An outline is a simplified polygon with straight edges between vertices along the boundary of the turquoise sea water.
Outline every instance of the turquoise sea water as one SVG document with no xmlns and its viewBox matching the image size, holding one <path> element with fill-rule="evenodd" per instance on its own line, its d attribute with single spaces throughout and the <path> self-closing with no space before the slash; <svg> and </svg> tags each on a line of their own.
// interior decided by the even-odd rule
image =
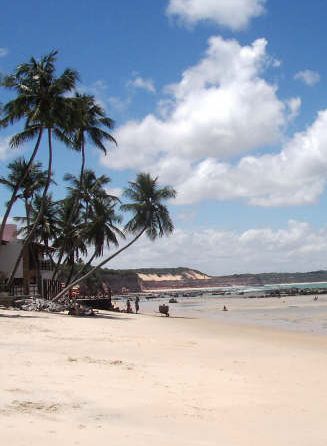
<svg viewBox="0 0 327 446">
<path fill-rule="evenodd" d="M 327 290 L 327 282 L 312 282 L 308 283 L 299 283 L 277 284 L 268 284 L 263 286 L 245 287 L 247 286 L 239 287 L 238 287 L 233 288 L 246 293 L 253 292 L 262 292 L 274 289 L 287 289 L 292 288 L 305 289 L 326 288 Z"/>
</svg>

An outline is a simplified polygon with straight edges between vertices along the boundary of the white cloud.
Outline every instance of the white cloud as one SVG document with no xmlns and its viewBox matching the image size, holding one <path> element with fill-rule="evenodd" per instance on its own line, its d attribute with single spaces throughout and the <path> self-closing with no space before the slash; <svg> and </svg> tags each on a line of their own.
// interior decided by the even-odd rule
<svg viewBox="0 0 327 446">
<path fill-rule="evenodd" d="M 156 89 L 154 83 L 152 79 L 146 79 L 139 76 L 137 76 L 137 77 L 130 81 L 129 81 L 127 85 L 135 88 L 142 89 L 146 91 L 151 93 L 155 93 L 156 91 Z"/>
<path fill-rule="evenodd" d="M 194 166 L 185 166 L 186 173 L 177 186 L 178 194 L 178 202 L 183 203 L 191 203 L 207 198 L 222 200 L 245 198 L 253 205 L 266 206 L 281 206 L 310 204 L 316 201 L 323 191 L 326 183 L 327 157 L 327 110 L 319 113 L 314 123 L 305 131 L 297 134 L 286 143 L 282 151 L 277 154 L 267 154 L 260 156 L 245 156 L 235 165 L 220 162 L 212 158 L 208 158 Z"/>
<path fill-rule="evenodd" d="M 270 60 L 266 53 L 266 41 L 262 39 L 256 40 L 251 46 L 241 46 L 236 40 L 225 40 L 220 37 L 214 37 L 209 40 L 209 46 L 204 58 L 196 65 L 185 70 L 179 83 L 166 87 L 169 99 L 159 102 L 161 116 L 150 114 L 140 121 L 130 121 L 118 129 L 116 134 L 120 149 L 114 159 L 108 160 L 113 168 L 143 169 L 175 156 L 192 162 L 205 157 L 225 157 L 238 155 L 277 142 L 281 136 L 281 131 L 287 120 L 288 110 L 287 104 L 279 100 L 276 94 L 278 88 L 262 79 L 262 74 Z"/>
<path fill-rule="evenodd" d="M 7 159 L 10 155 L 10 150 L 9 145 L 10 137 L 0 137 L 0 160 L 2 161 Z"/>
<path fill-rule="evenodd" d="M 290 121 L 296 118 L 298 115 L 299 114 L 302 103 L 301 99 L 298 97 L 294 98 L 291 98 L 285 102 L 287 106 L 289 111 L 289 118 L 288 116 L 289 121 Z"/>
<path fill-rule="evenodd" d="M 172 184 L 177 190 L 177 203 L 181 204 L 198 202 L 205 199 L 222 200 L 242 199 L 255 206 L 286 206 L 311 204 L 317 201 L 326 186 L 327 156 L 327 109 L 320 112 L 310 127 L 296 134 L 283 144 L 279 152 L 267 153 L 267 145 L 281 142 L 281 135 L 285 127 L 299 113 L 301 98 L 291 98 L 283 102 L 277 96 L 277 88 L 263 79 L 263 70 L 270 61 L 265 51 L 266 41 L 259 39 L 250 46 L 241 46 L 236 41 L 211 38 L 206 56 L 197 64 L 184 72 L 179 83 L 167 87 L 170 95 L 162 107 L 163 112 L 160 117 L 150 114 L 140 121 L 129 122 L 118 129 L 117 136 L 119 147 L 116 158 L 102 158 L 103 162 L 112 168 L 121 169 L 147 170 L 159 176 L 162 182 Z M 265 147 L 265 153 L 249 155 L 245 153 Z"/>
<path fill-rule="evenodd" d="M 167 9 L 167 14 L 178 17 L 187 24 L 191 24 L 191 25 L 203 20 L 208 20 L 223 26 L 229 27 L 233 30 L 240 30 L 246 27 L 252 18 L 258 17 L 264 13 L 265 0 L 170 0 Z"/>
<path fill-rule="evenodd" d="M 297 72 L 294 77 L 296 80 L 300 80 L 303 82 L 307 85 L 312 87 L 320 81 L 320 75 L 318 72 L 310 70 L 305 70 Z"/>
<path fill-rule="evenodd" d="M 9 51 L 8 50 L 7 48 L 0 48 L 0 57 L 3 57 L 7 55 Z"/>
<path fill-rule="evenodd" d="M 119 113 L 123 113 L 127 110 L 131 103 L 131 97 L 129 96 L 126 98 L 122 98 L 114 96 L 111 96 L 107 98 L 107 103 L 108 101 L 109 108 Z"/>
<path fill-rule="evenodd" d="M 126 268 L 159 267 L 187 266 L 199 269 L 206 273 L 219 275 L 233 273 L 287 271 L 308 271 L 326 268 L 327 228 L 315 230 L 308 223 L 290 220 L 286 228 L 274 229 L 268 227 L 256 229 L 250 229 L 243 232 L 221 231 L 213 229 L 199 230 L 192 232 L 177 229 L 172 236 L 157 241 L 153 243 L 144 238 L 108 265 L 113 268 Z"/>
<path fill-rule="evenodd" d="M 114 196 L 118 198 L 120 198 L 121 197 L 123 193 L 123 189 L 121 188 L 115 187 L 117 188 L 106 188 L 107 195 L 108 194 Z"/>
</svg>

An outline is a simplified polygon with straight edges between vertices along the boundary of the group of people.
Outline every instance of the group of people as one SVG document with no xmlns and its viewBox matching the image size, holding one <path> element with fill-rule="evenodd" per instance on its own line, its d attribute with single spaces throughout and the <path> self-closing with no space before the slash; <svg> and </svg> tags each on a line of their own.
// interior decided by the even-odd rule
<svg viewBox="0 0 327 446">
<path fill-rule="evenodd" d="M 132 308 L 130 299 L 128 298 L 126 302 L 126 312 L 129 313 L 133 313 L 133 309 Z M 140 300 L 138 296 L 137 296 L 134 301 L 135 311 L 136 315 L 138 313 L 139 309 L 139 302 Z"/>
</svg>

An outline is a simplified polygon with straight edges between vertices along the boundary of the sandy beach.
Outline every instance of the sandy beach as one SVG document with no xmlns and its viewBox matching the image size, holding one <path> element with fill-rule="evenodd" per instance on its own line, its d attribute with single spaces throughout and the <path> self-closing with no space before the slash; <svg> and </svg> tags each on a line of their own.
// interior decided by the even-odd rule
<svg viewBox="0 0 327 446">
<path fill-rule="evenodd" d="M 77 318 L 61 315 L 0 310 L 1 349 L 0 362 L 1 396 L 0 402 L 1 444 L 14 446 L 73 445 L 105 444 L 142 446 L 147 443 L 159 446 L 177 445 L 270 446 L 284 445 L 305 446 L 325 446 L 327 442 L 327 429 L 324 415 L 327 409 L 327 337 L 323 335 L 291 331 L 255 325 L 250 326 L 182 315 L 169 318 L 152 315 L 103 314 L 95 318 Z"/>
</svg>

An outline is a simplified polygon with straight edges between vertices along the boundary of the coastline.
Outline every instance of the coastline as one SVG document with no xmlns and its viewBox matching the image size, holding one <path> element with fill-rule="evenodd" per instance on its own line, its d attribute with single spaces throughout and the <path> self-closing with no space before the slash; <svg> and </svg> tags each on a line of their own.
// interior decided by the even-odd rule
<svg viewBox="0 0 327 446">
<path fill-rule="evenodd" d="M 326 410 L 327 386 L 325 378 L 327 337 L 316 334 L 293 332 L 254 325 L 245 325 L 179 315 L 169 319 L 155 314 L 135 315 L 104 313 L 94 318 L 75 318 L 60 314 L 32 313 L 0 310 L 1 342 L 1 379 L 2 387 L 0 409 L 3 442 L 13 446 L 70 445 L 77 444 L 85 446 L 95 442 L 110 443 L 120 446 L 142 446 L 147 440 L 159 446 L 174 444 L 182 446 L 213 446 L 219 444 L 238 446 L 274 446 L 286 444 L 325 446 L 327 439 L 327 429 L 320 415 Z M 17 425 L 23 434 L 17 436 Z"/>
</svg>

